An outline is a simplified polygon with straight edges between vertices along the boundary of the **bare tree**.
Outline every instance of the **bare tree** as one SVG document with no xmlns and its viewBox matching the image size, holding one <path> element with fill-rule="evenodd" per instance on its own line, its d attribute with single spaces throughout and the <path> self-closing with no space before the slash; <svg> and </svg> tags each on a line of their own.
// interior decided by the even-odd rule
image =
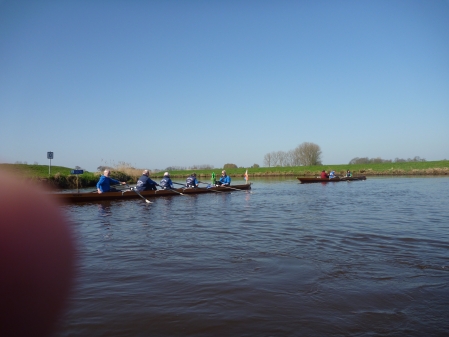
<svg viewBox="0 0 449 337">
<path fill-rule="evenodd" d="M 321 165 L 321 151 L 320 147 L 316 144 L 307 142 L 300 144 L 295 150 L 299 151 L 298 152 L 299 161 L 300 165 L 306 166 L 317 165 Z"/>
<path fill-rule="evenodd" d="M 301 165 L 300 158 L 301 157 L 300 154 L 299 146 L 292 150 L 291 151 L 291 166 L 299 166 Z"/>
<path fill-rule="evenodd" d="M 266 155 L 265 153 L 264 160 L 264 165 L 267 167 L 271 167 L 272 160 L 271 157 L 271 153 L 267 153 Z"/>
<path fill-rule="evenodd" d="M 212 165 L 206 164 L 202 164 L 204 165 L 194 165 L 190 167 L 189 168 L 189 169 L 194 170 L 205 170 L 214 169 L 214 166 Z"/>
<path fill-rule="evenodd" d="M 271 151 L 272 165 L 274 167 L 279 166 L 279 152 L 277 151 L 273 151 L 272 153 Z"/>
<path fill-rule="evenodd" d="M 416 162 L 420 161 L 425 162 L 426 160 L 419 157 L 420 156 L 416 156 L 412 159 L 408 158 L 407 160 L 396 157 L 394 160 L 385 159 L 379 158 L 381 157 L 373 158 L 364 157 L 362 158 L 356 157 L 352 159 L 349 163 L 350 164 L 361 164 L 382 163 L 397 163 L 412 162 Z"/>
<path fill-rule="evenodd" d="M 279 166 L 284 167 L 284 166 L 288 166 L 288 157 L 286 152 L 282 151 L 278 151 L 277 154 L 279 165 Z"/>
<path fill-rule="evenodd" d="M 292 150 L 291 150 L 286 153 L 285 165 L 283 166 L 296 166 L 293 163 L 293 155 L 294 151 Z"/>
</svg>

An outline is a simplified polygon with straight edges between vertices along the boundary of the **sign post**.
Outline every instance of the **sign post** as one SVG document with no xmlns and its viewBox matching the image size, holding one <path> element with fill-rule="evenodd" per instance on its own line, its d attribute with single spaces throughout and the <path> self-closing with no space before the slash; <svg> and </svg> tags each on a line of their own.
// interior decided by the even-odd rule
<svg viewBox="0 0 449 337">
<path fill-rule="evenodd" d="M 53 159 L 53 152 L 47 152 L 47 159 L 49 159 L 50 160 L 49 165 L 49 175 L 51 175 L 51 159 Z"/>
<path fill-rule="evenodd" d="M 71 174 L 75 174 L 77 177 L 77 192 L 79 193 L 78 177 L 79 174 L 83 174 L 85 172 L 82 170 L 71 170 Z"/>
</svg>

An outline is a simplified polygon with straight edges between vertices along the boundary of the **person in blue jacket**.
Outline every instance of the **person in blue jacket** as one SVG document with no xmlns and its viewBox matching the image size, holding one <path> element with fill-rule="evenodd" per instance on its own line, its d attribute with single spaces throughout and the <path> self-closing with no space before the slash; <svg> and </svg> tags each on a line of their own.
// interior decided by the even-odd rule
<svg viewBox="0 0 449 337">
<path fill-rule="evenodd" d="M 164 175 L 163 179 L 160 181 L 160 185 L 159 186 L 163 189 L 173 189 L 173 183 L 170 178 L 170 176 L 168 172 L 165 172 Z"/>
<path fill-rule="evenodd" d="M 156 187 L 158 184 L 150 178 L 149 177 L 149 170 L 145 170 L 142 172 L 142 176 L 138 179 L 136 186 L 137 191 L 156 190 L 158 189 Z"/>
<path fill-rule="evenodd" d="M 336 178 L 335 171 L 332 170 L 329 175 L 329 179 L 331 179 Z"/>
<path fill-rule="evenodd" d="M 189 187 L 198 187 L 199 183 L 198 182 L 196 173 L 194 171 L 186 180 L 186 186 Z"/>
<path fill-rule="evenodd" d="M 227 175 L 225 170 L 222 171 L 222 176 L 220 178 L 216 183 L 217 185 L 228 186 L 229 186 L 231 182 L 231 178 Z"/>
<path fill-rule="evenodd" d="M 127 183 L 125 182 L 121 182 L 115 179 L 109 177 L 110 173 L 110 170 L 106 169 L 105 171 L 104 169 L 104 173 L 100 178 L 96 186 L 97 187 L 97 191 L 99 194 L 107 192 L 114 192 L 119 191 L 113 187 L 110 186 L 111 184 L 116 185 L 121 184 L 119 185 L 124 185 Z"/>
</svg>

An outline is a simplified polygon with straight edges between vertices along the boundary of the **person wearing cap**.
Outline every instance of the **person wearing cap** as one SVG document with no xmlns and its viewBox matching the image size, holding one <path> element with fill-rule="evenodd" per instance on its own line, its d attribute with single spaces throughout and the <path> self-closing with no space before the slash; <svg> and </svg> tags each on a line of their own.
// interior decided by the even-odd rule
<svg viewBox="0 0 449 337">
<path fill-rule="evenodd" d="M 193 172 L 186 180 L 186 186 L 194 188 L 194 187 L 198 187 L 199 184 L 197 179 L 196 176 L 197 176 L 195 172 Z"/>
<path fill-rule="evenodd" d="M 330 179 L 336 178 L 335 171 L 332 170 L 330 173 L 329 178 Z"/>
<path fill-rule="evenodd" d="M 218 185 L 225 186 L 229 186 L 231 182 L 231 178 L 227 175 L 225 170 L 223 170 L 220 179 L 215 183 Z"/>
<path fill-rule="evenodd" d="M 109 177 L 110 173 L 110 170 L 106 169 L 105 171 L 104 169 L 104 173 L 100 178 L 96 186 L 97 188 L 97 193 L 102 194 L 100 193 L 111 192 L 117 192 L 118 190 L 113 187 L 110 186 L 111 184 L 116 185 L 121 184 L 119 185 L 124 185 L 127 183 L 125 182 L 121 182 L 115 179 Z"/>
<path fill-rule="evenodd" d="M 149 177 L 149 170 L 145 170 L 142 172 L 142 176 L 138 179 L 137 183 L 136 188 L 138 191 L 155 190 L 157 190 L 156 186 L 158 185 L 157 183 L 150 178 Z"/>
<path fill-rule="evenodd" d="M 159 186 L 163 189 L 173 189 L 173 183 L 171 179 L 170 180 L 170 175 L 167 171 L 166 173 L 165 171 L 163 179 L 160 181 L 160 185 Z"/>
</svg>

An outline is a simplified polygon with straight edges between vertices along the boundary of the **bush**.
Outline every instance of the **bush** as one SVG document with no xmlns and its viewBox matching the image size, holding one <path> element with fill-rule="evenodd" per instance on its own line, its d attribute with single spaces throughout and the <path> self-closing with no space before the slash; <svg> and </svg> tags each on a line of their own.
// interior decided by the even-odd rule
<svg viewBox="0 0 449 337">
<path fill-rule="evenodd" d="M 230 163 L 226 164 L 225 164 L 223 168 L 224 169 L 231 169 L 238 168 L 238 166 L 234 164 Z"/>
</svg>

